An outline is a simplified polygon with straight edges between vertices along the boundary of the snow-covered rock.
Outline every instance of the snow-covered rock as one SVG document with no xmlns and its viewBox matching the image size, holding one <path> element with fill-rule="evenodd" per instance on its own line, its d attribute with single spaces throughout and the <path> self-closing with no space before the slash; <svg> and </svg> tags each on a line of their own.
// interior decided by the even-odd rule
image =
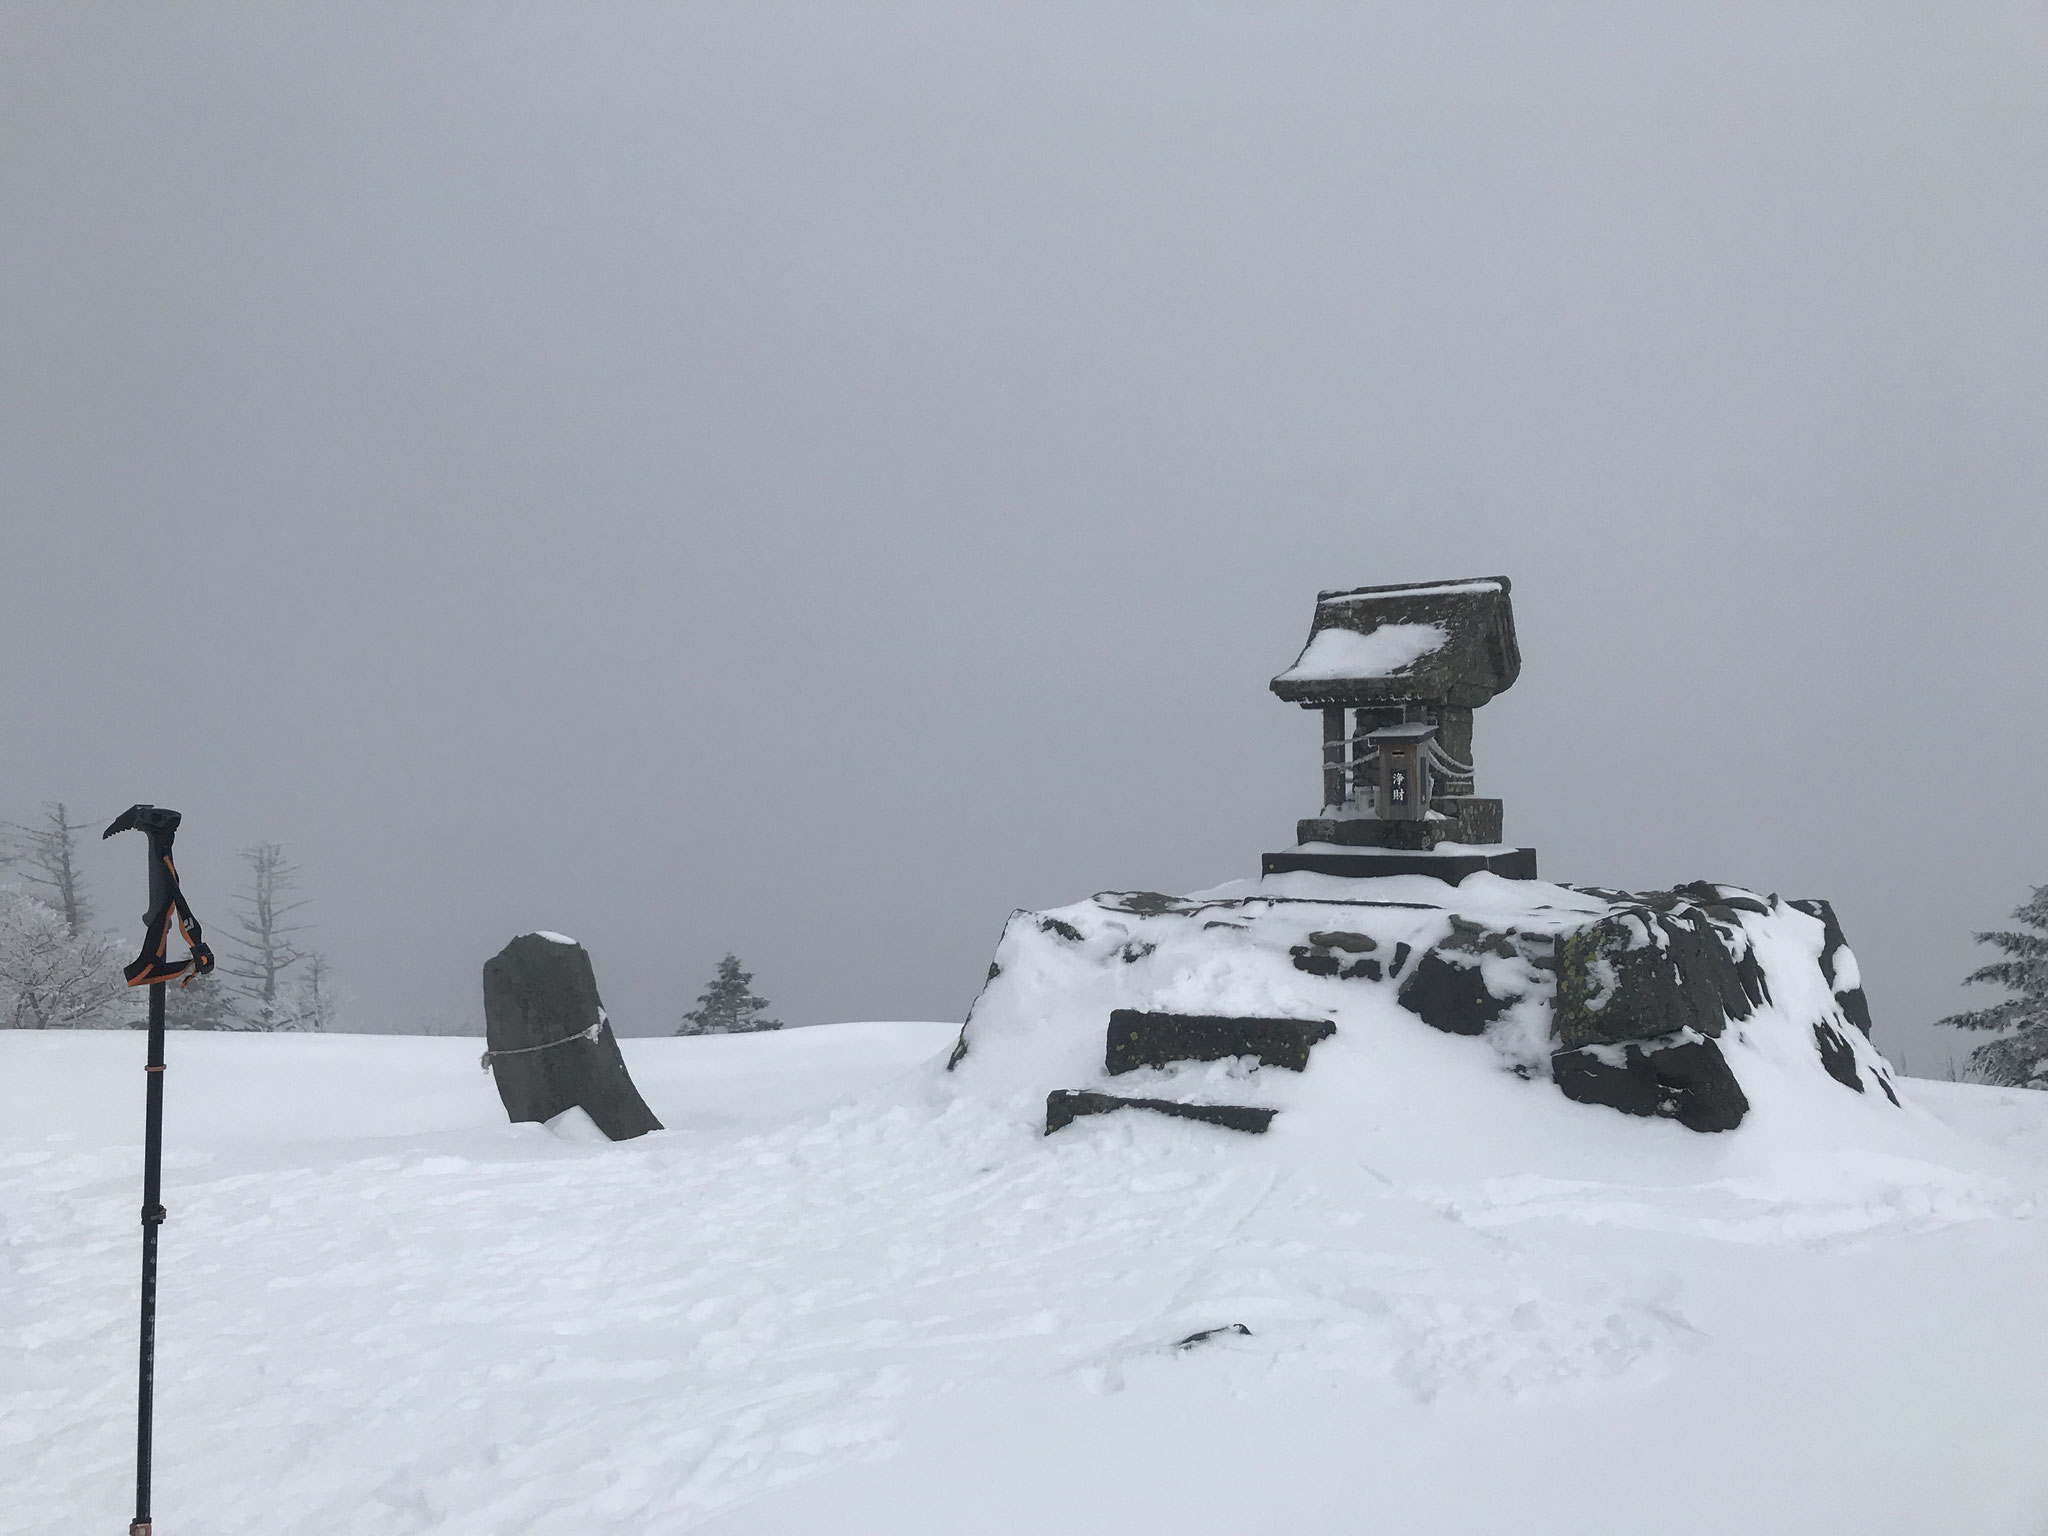
<svg viewBox="0 0 2048 1536">
<path fill-rule="evenodd" d="M 1467 1070 L 1554 1080 L 1569 1098 L 1710 1130 L 1734 1129 L 1751 1108 L 1750 1079 L 1791 1082 L 1795 1095 L 1863 1094 L 1885 1110 L 1898 1107 L 1889 1066 L 1871 1043 L 1853 956 L 1825 902 L 1792 903 L 1706 882 L 1642 895 L 1474 875 L 1454 887 L 1423 877 L 1362 882 L 1291 873 L 1184 897 L 1109 892 L 1057 911 L 1014 913 L 951 1061 L 958 1073 L 1019 1091 L 1076 1091 L 1278 1109 L 1309 1091 L 1247 1058 L 1231 1065 L 1191 1059 L 1125 1075 L 1104 1054 L 1112 1010 L 1328 1022 L 1345 1039 L 1423 1028 L 1472 1037 Z"/>
</svg>

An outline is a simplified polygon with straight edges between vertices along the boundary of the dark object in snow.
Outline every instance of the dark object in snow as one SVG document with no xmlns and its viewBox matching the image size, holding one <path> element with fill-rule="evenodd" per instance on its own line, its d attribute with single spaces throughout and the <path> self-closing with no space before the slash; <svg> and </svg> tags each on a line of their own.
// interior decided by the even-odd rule
<svg viewBox="0 0 2048 1536">
<path fill-rule="evenodd" d="M 1548 989 L 1548 941 L 1495 930 L 1452 914 L 1450 936 L 1422 954 L 1398 989 L 1397 1001 L 1432 1027 L 1449 1034 L 1478 1036 L 1523 998 Z M 1490 982 L 1483 961 L 1487 957 L 1518 964 L 1494 967 Z"/>
<path fill-rule="evenodd" d="M 1352 953 L 1367 954 L 1377 950 L 1378 942 L 1370 936 L 1362 933 L 1338 930 L 1312 932 L 1309 936 L 1309 943 L 1318 948 L 1343 950 Z"/>
<path fill-rule="evenodd" d="M 1178 1061 L 1209 1061 L 1246 1056 L 1256 1057 L 1261 1065 L 1305 1071 L 1312 1046 L 1335 1033 L 1335 1024 L 1324 1019 L 1200 1016 L 1118 1009 L 1110 1014 L 1104 1062 L 1110 1075 L 1119 1075 L 1146 1067 L 1162 1067 Z"/>
<path fill-rule="evenodd" d="M 1860 974 L 1853 979 L 1843 974 L 1850 969 L 1839 962 L 1847 948 L 1845 936 L 1831 903 L 1823 899 L 1796 899 L 1788 902 L 1789 906 L 1823 922 L 1825 935 L 1820 965 L 1844 1015 L 1867 1039 L 1871 1035 L 1872 1023 L 1866 996 L 1860 984 Z"/>
<path fill-rule="evenodd" d="M 1380 980 L 1382 976 L 1381 962 L 1375 957 L 1350 958 L 1353 952 L 1348 948 L 1334 950 L 1324 947 L 1320 942 L 1291 946 L 1290 954 L 1294 967 L 1307 974 L 1334 978 Z M 1320 940 L 1324 935 L 1312 935 L 1312 940 Z"/>
<path fill-rule="evenodd" d="M 1196 1120 L 1251 1134 L 1265 1133 L 1277 1110 L 1242 1106 L 1190 1104 L 1158 1099 L 1122 1097 L 1089 1090 L 1054 1090 L 1047 1098 L 1045 1134 L 1050 1135 L 1082 1116 L 1108 1113 L 1127 1108 L 1142 1109 L 1173 1117 Z"/>
<path fill-rule="evenodd" d="M 1716 1043 L 1690 1030 L 1661 1039 L 1631 1041 L 1623 1045 L 1595 1045 L 1556 1053 L 1552 1060 L 1552 1078 L 1565 1096 L 1581 1103 L 1601 1105 L 1634 1115 L 1670 1118 L 1697 1132 L 1715 1132 L 1737 1128 L 1748 1110 L 1748 1101 Z"/>
<path fill-rule="evenodd" d="M 580 1106 L 611 1141 L 622 1141 L 662 1128 L 639 1094 L 628 1073 L 599 997 L 589 956 L 580 944 L 534 933 L 517 937 L 484 965 L 482 973 L 488 1049 L 485 1057 L 512 1122 L 547 1121 L 571 1108 Z"/>
<path fill-rule="evenodd" d="M 1524 942 L 1518 942 L 1515 930 L 1499 931 L 1455 913 L 1447 915 L 1452 932 L 1438 947 L 1443 950 L 1475 956 L 1492 955 L 1500 959 L 1513 960 L 1525 956 Z"/>
<path fill-rule="evenodd" d="M 1670 894 L 1673 898 L 1688 898 L 1708 908 L 1725 908 L 1729 913 L 1744 912 L 1768 917 L 1774 908 L 1765 899 L 1745 890 L 1704 881 L 1696 881 L 1677 886 Z M 1828 906 L 1825 902 L 1810 903 L 1792 902 L 1792 906 L 1801 910 Z M 1626 893 L 1620 893 L 1619 900 L 1630 900 Z M 1654 893 L 1660 899 L 1664 893 Z"/>
<path fill-rule="evenodd" d="M 1226 1325 L 1194 1332 L 1178 1341 L 1174 1347 L 1179 1350 L 1186 1350 L 1215 1338 L 1226 1335 L 1251 1336 L 1251 1331 L 1247 1326 L 1240 1323 Z"/>
<path fill-rule="evenodd" d="M 1294 967 L 1307 974 L 1344 979 L 1382 980 L 1382 963 L 1369 953 L 1378 947 L 1378 941 L 1366 934 L 1341 930 L 1311 932 L 1307 944 L 1291 946 L 1290 953 Z"/>
<path fill-rule="evenodd" d="M 1450 958 L 1434 949 L 1424 953 L 1396 994 L 1400 1004 L 1435 1029 L 1452 1034 L 1477 1036 L 1509 1009 L 1515 997 L 1494 997 L 1476 961 Z"/>
<path fill-rule="evenodd" d="M 1373 878 L 1401 875 L 1424 875 L 1456 885 L 1468 875 L 1484 871 L 1512 879 L 1537 879 L 1535 850 L 1523 848 L 1486 852 L 1451 851 L 1459 845 L 1446 838 L 1434 852 L 1415 852 L 1365 847 L 1301 847 L 1262 854 L 1262 875 L 1307 872 L 1354 878 Z M 1376 825 L 1435 826 L 1426 823 L 1372 823 Z"/>
<path fill-rule="evenodd" d="M 1185 913 L 1199 910 L 1203 903 L 1150 891 L 1098 892 L 1094 898 L 1098 904 L 1108 909 L 1138 916 L 1156 916 L 1171 913 Z"/>
<path fill-rule="evenodd" d="M 1860 1093 L 1866 1091 L 1857 1068 L 1854 1050 L 1838 1031 L 1829 1023 L 1819 1021 L 1813 1025 L 1813 1036 L 1824 1068 L 1835 1080 Z"/>
</svg>

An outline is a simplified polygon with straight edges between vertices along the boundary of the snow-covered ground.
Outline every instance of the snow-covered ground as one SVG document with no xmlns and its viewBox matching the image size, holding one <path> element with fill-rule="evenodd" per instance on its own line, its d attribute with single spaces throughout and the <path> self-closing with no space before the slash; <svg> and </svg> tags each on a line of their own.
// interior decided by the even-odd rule
<svg viewBox="0 0 2048 1536">
<path fill-rule="evenodd" d="M 1840 1117 L 1792 1121 L 1763 1112 L 1722 1137 L 1584 1106 L 1487 1065 L 1484 1043 L 1439 1035 L 1392 1009 L 1344 1024 L 1265 1138 L 1124 1112 L 1041 1136 L 1042 1100 L 942 1070 L 955 1024 L 854 1024 L 760 1036 L 621 1042 L 663 1133 L 613 1147 L 569 1125 L 508 1127 L 472 1039 L 174 1035 L 170 1055 L 156 1502 L 160 1535 L 807 1533 L 1573 1533 L 2044 1536 L 2048 1519 L 2048 1095 L 1902 1080 L 1902 1112 L 1842 1091 Z M 143 1041 L 137 1034 L 0 1035 L 0 1532 L 119 1531 L 129 1514 Z M 1188 1334 L 1237 1322 L 1250 1329 L 1177 1350 Z"/>
</svg>

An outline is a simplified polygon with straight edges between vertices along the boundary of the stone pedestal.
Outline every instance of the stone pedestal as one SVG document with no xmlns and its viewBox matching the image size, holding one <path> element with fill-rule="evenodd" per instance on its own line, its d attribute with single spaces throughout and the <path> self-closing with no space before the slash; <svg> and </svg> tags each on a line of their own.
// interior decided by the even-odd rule
<svg viewBox="0 0 2048 1536">
<path fill-rule="evenodd" d="M 1432 817 L 1418 821 L 1383 820 L 1369 816 L 1313 817 L 1297 822 L 1297 840 L 1301 843 L 1328 843 L 1351 847 L 1425 851 L 1445 842 L 1472 845 L 1497 845 L 1502 841 L 1503 805 L 1498 798 L 1448 797 L 1431 800 Z"/>
<path fill-rule="evenodd" d="M 1502 847 L 1474 848 L 1445 841 L 1428 850 L 1409 850 L 1316 843 L 1262 855 L 1262 874 L 1309 872 L 1355 878 L 1422 874 L 1454 885 L 1471 873 L 1486 871 L 1513 879 L 1537 879 L 1535 849 Z"/>
</svg>

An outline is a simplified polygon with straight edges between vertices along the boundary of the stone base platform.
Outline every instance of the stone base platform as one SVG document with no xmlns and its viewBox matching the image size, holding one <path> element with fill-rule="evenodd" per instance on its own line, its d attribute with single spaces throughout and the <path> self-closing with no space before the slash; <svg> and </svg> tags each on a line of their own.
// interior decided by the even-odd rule
<svg viewBox="0 0 2048 1536">
<path fill-rule="evenodd" d="M 1354 878 L 1368 878 L 1399 875 L 1426 875 L 1454 885 L 1471 873 L 1486 871 L 1511 879 L 1537 879 L 1536 850 L 1498 845 L 1476 847 L 1445 842 L 1425 851 L 1346 846 L 1325 842 L 1309 842 L 1295 848 L 1266 854 L 1262 858 L 1262 874 L 1308 872 Z"/>
<path fill-rule="evenodd" d="M 1328 843 L 1348 846 L 1425 851 L 1445 842 L 1472 845 L 1498 845 L 1502 840 L 1503 802 L 1498 798 L 1442 797 L 1430 801 L 1431 817 L 1420 821 L 1381 820 L 1369 815 L 1306 818 L 1297 823 L 1298 843 Z"/>
</svg>

